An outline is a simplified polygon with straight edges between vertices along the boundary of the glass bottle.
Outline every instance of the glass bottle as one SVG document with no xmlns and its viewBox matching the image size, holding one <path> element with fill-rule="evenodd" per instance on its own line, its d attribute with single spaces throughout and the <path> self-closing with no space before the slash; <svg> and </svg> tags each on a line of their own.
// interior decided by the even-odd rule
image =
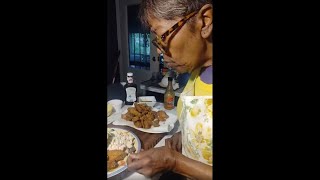
<svg viewBox="0 0 320 180">
<path fill-rule="evenodd" d="M 125 105 L 131 105 L 135 102 L 137 101 L 137 86 L 133 81 L 133 74 L 132 72 L 128 72 L 127 75 L 127 82 L 124 87 L 126 96 L 125 101 Z"/>
<path fill-rule="evenodd" d="M 175 96 L 174 90 L 172 84 L 172 77 L 168 77 L 168 85 L 165 92 L 164 97 L 164 108 L 168 110 L 170 110 L 174 108 Z"/>
</svg>

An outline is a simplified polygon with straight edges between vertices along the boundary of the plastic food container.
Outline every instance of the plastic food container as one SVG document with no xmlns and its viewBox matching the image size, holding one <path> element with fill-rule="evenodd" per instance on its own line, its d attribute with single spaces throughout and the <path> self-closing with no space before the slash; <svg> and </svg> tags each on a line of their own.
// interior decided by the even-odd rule
<svg viewBox="0 0 320 180">
<path fill-rule="evenodd" d="M 138 98 L 138 102 L 140 103 L 144 103 L 151 107 L 152 107 L 156 104 L 156 100 L 155 96 L 141 96 Z"/>
</svg>

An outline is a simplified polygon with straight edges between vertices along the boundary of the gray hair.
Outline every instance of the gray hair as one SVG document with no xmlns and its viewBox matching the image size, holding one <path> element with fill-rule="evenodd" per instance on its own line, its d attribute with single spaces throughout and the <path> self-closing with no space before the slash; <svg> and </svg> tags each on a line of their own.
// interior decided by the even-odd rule
<svg viewBox="0 0 320 180">
<path fill-rule="evenodd" d="M 212 4 L 212 0 L 142 0 L 140 7 L 139 16 L 141 23 L 145 26 L 149 26 L 148 20 L 152 18 L 171 20 L 178 17 L 183 17 L 192 12 L 198 10 L 203 6 L 206 4 Z"/>
</svg>

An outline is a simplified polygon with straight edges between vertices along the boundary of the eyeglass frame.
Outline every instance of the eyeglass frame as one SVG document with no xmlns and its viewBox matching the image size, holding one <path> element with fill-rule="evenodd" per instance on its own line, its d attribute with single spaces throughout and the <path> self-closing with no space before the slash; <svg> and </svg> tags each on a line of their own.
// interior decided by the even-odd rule
<svg viewBox="0 0 320 180">
<path fill-rule="evenodd" d="M 194 11 L 186 16 L 175 24 L 160 36 L 160 37 L 156 35 L 156 36 L 152 41 L 153 45 L 157 47 L 162 53 L 166 53 L 165 49 L 162 44 L 166 44 L 164 42 L 166 37 L 167 37 L 173 32 L 177 29 L 182 27 L 188 20 L 196 14 L 197 14 L 198 11 Z"/>
</svg>

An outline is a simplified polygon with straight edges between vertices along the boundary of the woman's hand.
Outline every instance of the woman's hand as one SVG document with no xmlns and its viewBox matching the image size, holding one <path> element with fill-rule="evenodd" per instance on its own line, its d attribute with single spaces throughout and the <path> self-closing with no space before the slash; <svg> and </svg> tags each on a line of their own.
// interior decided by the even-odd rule
<svg viewBox="0 0 320 180">
<path fill-rule="evenodd" d="M 148 177 L 151 177 L 156 174 L 167 170 L 172 170 L 175 166 L 175 151 L 172 150 L 165 146 L 164 147 L 154 148 L 147 150 L 141 152 L 136 154 L 131 154 L 129 155 L 127 165 L 128 163 L 128 169 L 131 171 L 135 171 Z"/>
<path fill-rule="evenodd" d="M 174 134 L 172 137 L 165 140 L 165 146 L 167 146 L 167 147 L 176 151 L 181 152 L 182 150 L 181 134 L 181 132 Z"/>
</svg>

